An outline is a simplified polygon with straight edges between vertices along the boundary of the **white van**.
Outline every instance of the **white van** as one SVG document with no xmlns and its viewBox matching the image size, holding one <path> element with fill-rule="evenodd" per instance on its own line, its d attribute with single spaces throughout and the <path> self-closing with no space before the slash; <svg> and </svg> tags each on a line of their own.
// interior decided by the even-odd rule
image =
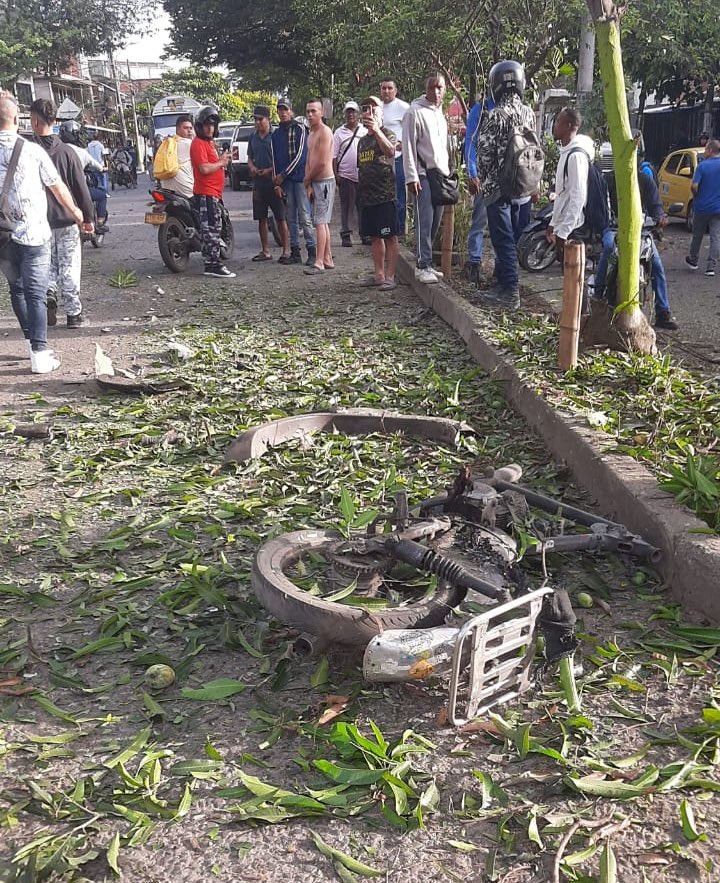
<svg viewBox="0 0 720 883">
<path fill-rule="evenodd" d="M 152 129 L 151 136 L 160 135 L 163 139 L 175 133 L 177 117 L 183 114 L 189 114 L 193 119 L 203 105 L 195 99 L 180 95 L 169 95 L 159 100 L 152 109 Z"/>
</svg>

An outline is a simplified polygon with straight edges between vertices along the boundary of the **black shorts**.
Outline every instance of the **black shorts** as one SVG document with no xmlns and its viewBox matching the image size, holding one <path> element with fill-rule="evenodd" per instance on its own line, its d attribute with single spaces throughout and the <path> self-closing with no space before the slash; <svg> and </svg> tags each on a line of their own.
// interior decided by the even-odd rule
<svg viewBox="0 0 720 883">
<path fill-rule="evenodd" d="M 398 235 L 398 225 L 396 204 L 393 200 L 376 205 L 363 208 L 361 214 L 360 235 L 364 237 L 387 239 Z"/>
<path fill-rule="evenodd" d="M 286 205 L 284 199 L 276 194 L 274 186 L 271 179 L 267 178 L 255 178 L 253 184 L 252 204 L 253 206 L 253 219 L 257 221 L 267 219 L 268 215 L 269 208 L 277 221 L 282 221 L 286 220 Z"/>
</svg>

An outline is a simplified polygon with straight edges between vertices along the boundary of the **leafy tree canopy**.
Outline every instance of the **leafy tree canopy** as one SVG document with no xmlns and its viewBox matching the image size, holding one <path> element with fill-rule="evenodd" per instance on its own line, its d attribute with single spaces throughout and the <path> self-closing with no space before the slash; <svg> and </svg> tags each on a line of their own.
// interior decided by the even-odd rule
<svg viewBox="0 0 720 883">
<path fill-rule="evenodd" d="M 523 59 L 529 74 L 540 85 L 546 85 L 568 61 L 576 58 L 582 0 L 534 0 L 530 16 L 528 0 L 506 0 L 501 12 L 489 10 L 486 2 L 468 5 L 467 0 L 448 0 L 440 7 L 430 0 L 398 0 L 390 5 L 379 0 L 337 0 L 320 8 L 314 0 L 162 0 L 173 21 L 171 36 L 176 51 L 203 65 L 224 63 L 247 83 L 281 90 L 291 87 L 296 97 L 318 92 L 330 95 L 332 82 L 337 99 L 375 89 L 383 75 L 394 76 L 407 98 L 414 94 L 430 69 L 444 67 L 455 87 L 467 90 L 477 74 L 479 81 L 493 62 L 507 56 Z"/>
<path fill-rule="evenodd" d="M 139 0 L 42 0 L 4 0 L 0 4 L 0 83 L 10 84 L 21 74 L 34 70 L 53 72 L 64 69 L 72 57 L 80 53 L 90 54 L 121 47 L 129 35 L 142 30 L 149 22 L 153 14 L 154 5 Z"/>
</svg>

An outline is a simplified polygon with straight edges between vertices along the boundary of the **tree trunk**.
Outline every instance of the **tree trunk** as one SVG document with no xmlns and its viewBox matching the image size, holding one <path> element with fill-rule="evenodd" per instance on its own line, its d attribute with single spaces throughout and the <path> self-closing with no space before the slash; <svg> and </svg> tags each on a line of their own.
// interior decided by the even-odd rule
<svg viewBox="0 0 720 883">
<path fill-rule="evenodd" d="M 580 29 L 579 54 L 577 77 L 577 91 L 581 106 L 585 102 L 592 91 L 593 85 L 595 46 L 595 33 L 592 21 L 587 13 L 582 18 Z"/>
<path fill-rule="evenodd" d="M 703 131 L 707 132 L 709 135 L 713 135 L 713 121 L 714 99 L 715 91 L 713 82 L 712 81 L 708 83 L 706 95 L 703 120 Z"/>
<path fill-rule="evenodd" d="M 587 0 L 588 8 L 594 21 L 606 112 L 613 155 L 618 204 L 618 302 L 603 340 L 595 334 L 595 322 L 587 322 L 583 330 L 583 339 L 586 344 L 603 343 L 617 349 L 650 353 L 655 351 L 655 333 L 640 310 L 639 295 L 639 260 L 642 218 L 635 144 L 631 131 L 625 88 L 617 6 L 610 0 Z"/>
</svg>

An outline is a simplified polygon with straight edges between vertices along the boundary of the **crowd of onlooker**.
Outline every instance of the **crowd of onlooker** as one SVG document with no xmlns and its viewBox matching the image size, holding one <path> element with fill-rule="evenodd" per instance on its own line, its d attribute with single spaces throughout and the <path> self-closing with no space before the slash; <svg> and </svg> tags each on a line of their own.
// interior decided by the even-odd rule
<svg viewBox="0 0 720 883">
<path fill-rule="evenodd" d="M 304 105 L 304 119 L 296 119 L 290 99 L 277 100 L 278 125 L 272 128 L 270 107 L 257 104 L 248 149 L 254 219 L 258 225 L 261 248 L 252 261 L 270 261 L 269 212 L 274 216 L 281 248 L 278 264 L 303 264 L 303 272 L 313 276 L 335 269 L 330 226 L 336 192 L 340 203 L 340 247 L 352 247 L 354 235 L 371 248 L 373 270 L 363 284 L 386 292 L 396 287 L 399 237 L 404 234 L 408 207 L 413 211 L 417 280 L 434 285 L 443 275 L 433 264 L 433 246 L 445 208 L 459 199 L 454 154 L 443 105 L 447 85 L 443 74 L 433 73 L 426 80 L 424 94 L 409 103 L 400 99 L 394 78 L 381 79 L 378 92 L 344 104 L 342 124 L 333 132 L 325 121 L 323 101 L 314 98 Z M 56 126 L 56 109 L 50 100 L 36 100 L 31 107 L 32 137 L 18 136 L 18 107 L 12 95 L 0 91 L 0 268 L 9 281 L 12 306 L 27 342 L 33 373 L 48 373 L 60 364 L 47 342 L 47 326 L 55 324 L 62 303 L 69 328 L 82 324 L 81 277 L 81 236 L 106 232 L 108 180 L 137 184 L 137 155 L 130 141 L 111 150 L 96 136 L 84 147 L 80 125 L 72 121 Z M 478 285 L 480 302 L 490 307 L 517 309 L 520 303 L 517 244 L 542 178 L 544 153 L 535 133 L 535 113 L 524 100 L 525 74 L 522 64 L 508 59 L 491 67 L 486 92 L 469 110 L 463 157 L 473 206 L 467 246 L 467 278 Z M 201 230 L 205 275 L 228 280 L 236 276 L 221 261 L 221 203 L 230 153 L 216 149 L 220 112 L 210 104 L 193 116 L 180 114 L 174 135 L 152 146 L 153 171 L 163 187 L 190 199 Z M 552 134 L 560 146 L 554 185 L 555 197 L 546 239 L 560 252 L 568 240 L 594 238 L 603 243 L 595 275 L 594 296 L 603 298 L 608 262 L 615 246 L 610 203 L 594 177 L 595 145 L 580 131 L 583 122 L 576 108 L 566 107 L 556 117 Z M 702 236 L 710 230 L 710 248 L 705 274 L 713 277 L 720 252 L 720 142 L 706 135 L 703 159 L 693 177 L 694 233 L 686 265 L 697 270 Z M 651 280 L 655 298 L 655 326 L 670 331 L 678 327 L 670 311 L 666 277 L 658 249 L 653 243 Z M 667 222 L 654 173 L 638 151 L 639 190 L 643 209 L 659 229 Z M 486 228 L 494 250 L 494 280 L 482 279 L 482 257 Z M 301 235 L 307 252 L 303 261 Z"/>
</svg>

